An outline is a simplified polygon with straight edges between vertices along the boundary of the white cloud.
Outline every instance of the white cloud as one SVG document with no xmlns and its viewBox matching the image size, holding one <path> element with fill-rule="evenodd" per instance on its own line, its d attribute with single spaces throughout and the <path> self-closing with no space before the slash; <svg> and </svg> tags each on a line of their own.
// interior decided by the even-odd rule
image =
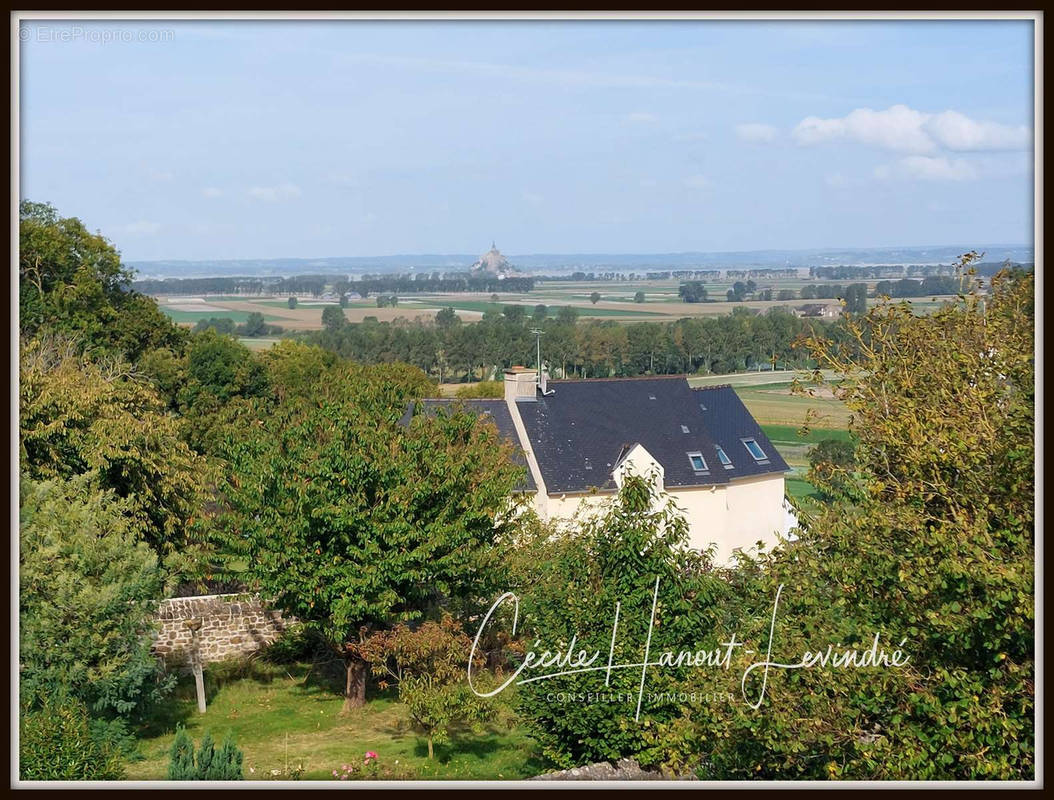
<svg viewBox="0 0 1054 800">
<path fill-rule="evenodd" d="M 849 182 L 845 175 L 838 173 L 832 173 L 825 176 L 824 180 L 827 186 L 831 188 L 844 188 L 848 186 Z"/>
<path fill-rule="evenodd" d="M 792 135 L 799 144 L 810 145 L 831 141 L 845 139 L 890 150 L 921 153 L 935 150 L 934 141 L 921 129 L 927 115 L 899 104 L 883 112 L 865 108 L 854 110 L 843 118 L 827 119 L 807 117 L 796 126 Z"/>
<path fill-rule="evenodd" d="M 898 152 L 917 154 L 929 154 L 941 149 L 957 151 L 984 150 L 1026 150 L 1031 144 L 1031 131 L 1025 126 L 1008 126 L 992 122 L 976 121 L 956 111 L 947 111 L 937 114 L 922 112 L 903 105 L 895 105 L 883 111 L 877 111 L 867 108 L 856 109 L 844 117 L 827 119 L 811 116 L 803 119 L 791 134 L 800 145 L 813 145 L 831 141 L 846 140 Z"/>
<path fill-rule="evenodd" d="M 958 112 L 949 110 L 933 116 L 926 124 L 928 132 L 947 149 L 958 151 L 989 150 L 1022 150 L 1030 148 L 1032 140 L 1030 128 L 1023 126 L 1008 126 L 990 122 L 975 121 Z"/>
<path fill-rule="evenodd" d="M 544 197 L 536 193 L 525 190 L 521 193 L 524 201 L 534 207 L 541 207 L 544 203 Z"/>
<path fill-rule="evenodd" d="M 882 181 L 897 178 L 911 180 L 947 180 L 956 181 L 971 180 L 977 178 L 977 171 L 970 163 L 962 159 L 954 159 L 916 155 L 906 157 L 891 165 L 881 165 L 874 170 L 875 177 Z"/>
<path fill-rule="evenodd" d="M 162 227 L 160 223 L 145 220 L 131 223 L 121 226 L 120 230 L 125 234 L 131 236 L 147 236 L 155 234 L 160 231 Z"/>
<path fill-rule="evenodd" d="M 658 117 L 652 113 L 638 111 L 627 114 L 625 118 L 625 122 L 633 124 L 650 124 L 658 121 Z"/>
<path fill-rule="evenodd" d="M 147 176 L 151 181 L 166 182 L 173 180 L 174 176 L 172 172 L 165 170 L 161 170 L 154 168 L 149 168 L 147 171 Z"/>
<path fill-rule="evenodd" d="M 908 176 L 926 180 L 969 180 L 978 177 L 975 168 L 964 160 L 960 159 L 951 160 L 941 157 L 910 156 L 901 160 L 900 167 Z"/>
<path fill-rule="evenodd" d="M 223 191 L 218 188 L 214 187 L 204 187 L 201 192 L 204 197 L 211 198 L 216 198 L 221 196 Z"/>
<path fill-rule="evenodd" d="M 700 189 L 707 188 L 710 184 L 709 180 L 704 176 L 700 175 L 686 176 L 682 182 L 686 187 L 694 189 Z"/>
<path fill-rule="evenodd" d="M 301 196 L 302 193 L 299 187 L 290 183 L 285 183 L 275 186 L 253 187 L 248 190 L 249 197 L 268 202 L 274 202 L 291 199 Z"/>
<path fill-rule="evenodd" d="M 778 131 L 775 127 L 761 123 L 747 123 L 734 126 L 738 138 L 746 142 L 759 143 L 766 143 L 774 141 L 778 135 Z"/>
</svg>

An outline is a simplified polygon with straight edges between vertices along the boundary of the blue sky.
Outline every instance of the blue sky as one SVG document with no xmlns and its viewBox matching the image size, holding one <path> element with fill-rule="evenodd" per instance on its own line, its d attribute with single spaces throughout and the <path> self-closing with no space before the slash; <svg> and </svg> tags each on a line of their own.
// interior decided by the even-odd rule
<svg viewBox="0 0 1054 800">
<path fill-rule="evenodd" d="M 559 22 L 152 22 L 133 25 L 24 22 L 21 62 L 21 194 L 51 203 L 113 239 L 127 260 L 311 257 L 484 251 L 493 238 L 505 253 L 656 252 L 921 245 L 1031 244 L 1033 239 L 1033 57 L 1031 21 L 903 22 Z M 130 41 L 100 41 L 101 33 L 119 31 Z"/>
</svg>

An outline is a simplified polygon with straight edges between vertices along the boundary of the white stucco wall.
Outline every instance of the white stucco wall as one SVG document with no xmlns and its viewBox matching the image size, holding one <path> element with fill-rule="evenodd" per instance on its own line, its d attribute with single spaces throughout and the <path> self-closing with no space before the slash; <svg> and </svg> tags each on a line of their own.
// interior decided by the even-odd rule
<svg viewBox="0 0 1054 800">
<path fill-rule="evenodd" d="M 754 551 L 760 539 L 769 551 L 777 542 L 780 535 L 786 535 L 787 521 L 784 505 L 785 487 L 783 474 L 772 474 L 753 478 L 748 478 L 712 488 L 679 489 L 671 493 L 680 507 L 684 509 L 689 523 L 692 547 L 705 550 L 711 543 L 716 543 L 715 561 L 723 565 L 732 559 L 734 550 Z"/>
<path fill-rule="evenodd" d="M 716 543 L 715 560 L 718 564 L 729 564 L 735 550 L 753 551 L 760 539 L 770 551 L 788 529 L 788 519 L 784 504 L 784 476 L 779 473 L 716 486 L 674 490 L 666 493 L 684 513 L 689 525 L 691 547 L 703 550 Z M 535 510 L 543 519 L 570 520 L 576 515 L 597 512 L 614 499 L 614 493 L 583 495 L 545 495 L 539 492 L 535 499 Z"/>
</svg>

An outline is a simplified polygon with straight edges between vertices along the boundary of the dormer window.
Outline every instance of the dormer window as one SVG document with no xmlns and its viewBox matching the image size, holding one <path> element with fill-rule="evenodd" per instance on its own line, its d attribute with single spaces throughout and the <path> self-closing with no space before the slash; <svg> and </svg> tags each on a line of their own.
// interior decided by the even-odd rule
<svg viewBox="0 0 1054 800">
<path fill-rule="evenodd" d="M 702 453 L 698 452 L 692 452 L 687 454 L 693 470 L 696 474 L 704 474 L 708 472 L 708 468 Z"/>
<path fill-rule="evenodd" d="M 745 447 L 754 459 L 759 462 L 767 461 L 767 457 L 754 438 L 746 438 L 742 440 Z"/>
<path fill-rule="evenodd" d="M 681 425 L 680 427 L 683 434 L 688 434 L 690 433 L 690 429 L 685 425 Z"/>
<path fill-rule="evenodd" d="M 725 469 L 732 469 L 733 465 L 732 461 L 722 447 L 716 445 L 716 449 L 719 460 Z"/>
</svg>

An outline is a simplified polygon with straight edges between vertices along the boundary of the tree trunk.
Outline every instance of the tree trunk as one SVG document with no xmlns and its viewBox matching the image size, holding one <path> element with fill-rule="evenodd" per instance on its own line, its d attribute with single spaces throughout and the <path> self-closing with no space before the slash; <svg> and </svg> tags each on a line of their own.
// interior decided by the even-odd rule
<svg viewBox="0 0 1054 800">
<path fill-rule="evenodd" d="M 429 734 L 428 739 L 428 757 L 430 760 L 433 759 L 434 754 L 433 743 L 433 738 L 431 734 Z"/>
<path fill-rule="evenodd" d="M 354 708 L 365 706 L 366 670 L 366 663 L 360 659 L 352 656 L 345 656 L 346 676 L 345 699 L 341 712 L 347 712 Z"/>
</svg>

